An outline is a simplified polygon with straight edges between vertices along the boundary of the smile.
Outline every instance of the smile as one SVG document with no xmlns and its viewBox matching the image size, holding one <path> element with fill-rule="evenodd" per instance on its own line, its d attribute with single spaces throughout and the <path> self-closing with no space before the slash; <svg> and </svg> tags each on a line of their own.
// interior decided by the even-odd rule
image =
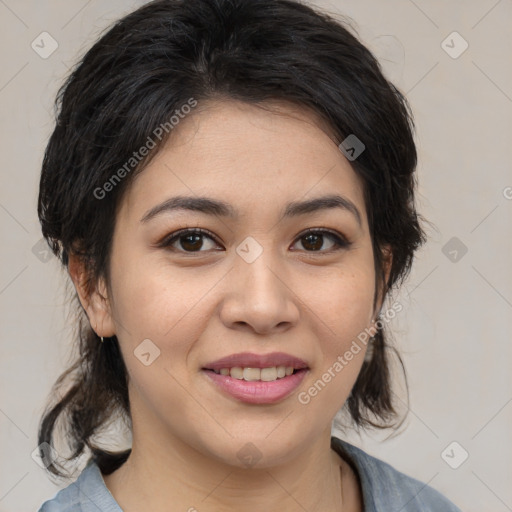
<svg viewBox="0 0 512 512">
<path fill-rule="evenodd" d="M 243 402 L 255 404 L 268 404 L 280 401 L 289 396 L 300 384 L 309 371 L 307 368 L 297 369 L 290 367 L 278 366 L 280 367 L 260 368 L 241 367 L 225 368 L 217 371 L 205 369 L 201 370 L 218 391 L 226 395 Z"/>
</svg>

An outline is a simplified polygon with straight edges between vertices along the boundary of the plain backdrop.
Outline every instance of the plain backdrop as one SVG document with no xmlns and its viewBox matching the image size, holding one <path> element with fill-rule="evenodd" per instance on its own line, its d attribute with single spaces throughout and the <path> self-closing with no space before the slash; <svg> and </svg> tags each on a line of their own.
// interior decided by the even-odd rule
<svg viewBox="0 0 512 512">
<path fill-rule="evenodd" d="M 428 228 L 429 243 L 418 254 L 411 276 L 397 297 L 405 307 L 390 325 L 408 371 L 411 407 L 400 433 L 386 440 L 387 434 L 333 431 L 404 472 L 432 485 L 467 512 L 504 512 L 512 510 L 512 372 L 512 268 L 512 150 L 512 0 L 388 0 L 335 0 L 314 2 L 331 12 L 350 16 L 362 40 L 378 57 L 385 72 L 409 98 L 415 115 L 419 156 L 418 210 L 434 225 Z M 53 99 L 69 68 L 111 22 L 144 3 L 132 1 L 64 0 L 0 0 L 0 35 L 3 62 L 0 69 L 1 147 L 0 227 L 1 231 L 0 300 L 0 512 L 34 511 L 59 490 L 31 455 L 37 446 L 37 426 L 52 384 L 66 367 L 72 343 L 65 293 L 66 277 L 55 258 L 44 251 L 36 209 L 40 168 L 45 144 L 54 127 Z"/>
</svg>

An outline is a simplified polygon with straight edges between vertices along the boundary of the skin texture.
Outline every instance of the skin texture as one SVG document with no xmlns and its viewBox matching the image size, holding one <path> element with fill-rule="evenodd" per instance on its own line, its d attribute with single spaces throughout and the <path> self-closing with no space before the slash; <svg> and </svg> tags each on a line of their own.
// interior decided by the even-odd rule
<svg viewBox="0 0 512 512">
<path fill-rule="evenodd" d="M 279 103 L 280 115 L 236 101 L 219 101 L 201 104 L 175 128 L 168 142 L 131 185 L 121 203 L 116 220 L 111 257 L 111 283 L 101 280 L 93 293 L 87 296 L 81 284 L 85 270 L 76 258 L 70 258 L 69 271 L 91 323 L 99 336 L 117 335 L 129 375 L 129 389 L 133 428 L 132 454 L 123 466 L 103 480 L 125 512 L 182 510 L 309 511 L 362 511 L 358 480 L 345 461 L 330 449 L 331 422 L 348 397 L 363 363 L 363 349 L 307 404 L 300 403 L 296 395 L 313 385 L 365 328 L 370 328 L 379 309 L 373 309 L 375 275 L 372 246 L 364 203 L 362 183 L 320 120 L 310 111 Z M 262 354 L 281 350 L 306 360 L 310 370 L 296 392 L 272 405 L 245 404 L 220 392 L 200 370 L 210 361 L 242 351 Z M 183 210 L 164 213 L 143 224 L 140 220 L 150 208 L 175 195 L 210 196 L 229 203 L 240 212 L 237 220 Z M 280 221 L 285 204 L 335 193 L 342 195 L 355 205 L 361 214 L 361 226 L 351 212 L 333 207 Z M 209 229 L 218 240 L 204 236 L 193 253 L 184 238 L 175 240 L 172 247 L 158 247 L 158 242 L 181 228 Z M 349 239 L 351 246 L 338 248 L 327 233 L 317 241 L 319 251 L 301 233 L 308 228 L 330 229 Z M 264 248 L 262 254 L 250 264 L 238 255 L 235 249 L 250 235 Z M 160 349 L 160 356 L 146 367 L 133 353 L 144 339 L 149 339 Z M 236 453 L 251 442 L 262 458 L 248 468 Z M 343 504 L 339 468 L 343 475 Z"/>
</svg>

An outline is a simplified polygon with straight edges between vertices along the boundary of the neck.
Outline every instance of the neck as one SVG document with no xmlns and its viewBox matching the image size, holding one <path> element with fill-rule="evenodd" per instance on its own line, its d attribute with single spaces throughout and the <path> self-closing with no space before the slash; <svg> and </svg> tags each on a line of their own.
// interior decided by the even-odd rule
<svg viewBox="0 0 512 512">
<path fill-rule="evenodd" d="M 263 468 L 234 466 L 204 454 L 175 438 L 163 445 L 158 438 L 139 434 L 134 424 L 132 450 L 129 458 L 118 470 L 104 478 L 106 485 L 124 512 L 132 512 L 143 509 L 159 512 L 169 512 L 173 510 L 212 512 L 219 510 L 232 511 L 243 509 L 247 512 L 266 512 L 270 510 L 289 512 L 300 510 L 334 512 L 349 510 L 342 500 L 342 491 L 340 479 L 340 467 L 347 468 L 346 464 L 330 447 L 330 427 L 313 443 L 297 450 L 297 455 L 283 463 Z"/>
</svg>

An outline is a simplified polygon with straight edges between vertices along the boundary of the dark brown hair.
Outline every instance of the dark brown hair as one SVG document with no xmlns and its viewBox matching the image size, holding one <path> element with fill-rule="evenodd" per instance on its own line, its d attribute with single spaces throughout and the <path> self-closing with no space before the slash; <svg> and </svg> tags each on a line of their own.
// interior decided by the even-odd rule
<svg viewBox="0 0 512 512">
<path fill-rule="evenodd" d="M 160 0 L 152 1 L 115 23 L 82 58 L 59 91 L 56 101 L 56 125 L 44 153 L 37 210 L 43 235 L 66 269 L 71 252 L 78 255 L 87 263 L 89 289 L 93 288 L 101 276 L 109 283 L 109 258 L 117 208 L 129 183 L 141 172 L 172 132 L 154 141 L 157 146 L 100 199 L 97 194 L 139 147 L 191 97 L 198 101 L 230 98 L 257 105 L 273 100 L 289 101 L 311 109 L 326 121 L 341 142 L 351 134 L 364 143 L 365 149 L 351 164 L 364 183 L 365 202 L 375 257 L 376 289 L 386 294 L 408 275 L 415 251 L 425 240 L 414 205 L 416 153 L 411 112 L 405 97 L 386 79 L 373 55 L 342 22 L 325 13 L 294 0 Z M 53 404 L 48 404 L 39 427 L 39 445 L 52 442 L 58 418 L 62 418 L 73 461 L 88 447 L 104 475 L 113 472 L 129 457 L 130 450 L 117 453 L 99 448 L 92 440 L 117 414 L 131 424 L 127 374 L 116 335 L 101 344 L 74 292 L 77 320 L 78 355 L 74 363 L 55 383 L 54 392 L 63 395 Z M 345 406 L 355 426 L 387 428 L 396 417 L 390 384 L 389 348 L 383 328 L 375 334 L 371 361 L 365 362 Z M 383 270 L 383 246 L 390 245 L 393 256 L 390 275 L 386 282 Z M 46 466 L 53 475 L 64 476 L 55 461 Z"/>
</svg>

